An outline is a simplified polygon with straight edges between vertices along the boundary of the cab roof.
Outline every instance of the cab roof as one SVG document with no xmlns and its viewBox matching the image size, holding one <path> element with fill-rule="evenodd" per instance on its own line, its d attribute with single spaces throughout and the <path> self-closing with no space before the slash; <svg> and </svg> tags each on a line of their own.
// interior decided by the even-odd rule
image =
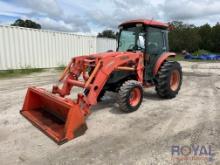
<svg viewBox="0 0 220 165">
<path fill-rule="evenodd" d="M 136 20 L 132 20 L 124 22 L 123 23 L 119 25 L 119 27 L 122 26 L 132 24 L 137 24 L 138 23 L 143 24 L 148 26 L 152 26 L 164 28 L 168 28 L 168 24 L 153 20 L 142 19 L 138 19 Z"/>
</svg>

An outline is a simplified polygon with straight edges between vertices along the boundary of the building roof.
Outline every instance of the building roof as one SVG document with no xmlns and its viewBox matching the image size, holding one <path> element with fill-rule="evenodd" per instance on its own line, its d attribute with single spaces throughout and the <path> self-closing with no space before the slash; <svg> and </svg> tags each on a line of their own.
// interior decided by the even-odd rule
<svg viewBox="0 0 220 165">
<path fill-rule="evenodd" d="M 139 19 L 135 20 L 132 20 L 124 22 L 118 26 L 128 25 L 129 24 L 140 23 L 151 26 L 155 26 L 159 27 L 168 28 L 168 24 L 153 20 Z"/>
</svg>

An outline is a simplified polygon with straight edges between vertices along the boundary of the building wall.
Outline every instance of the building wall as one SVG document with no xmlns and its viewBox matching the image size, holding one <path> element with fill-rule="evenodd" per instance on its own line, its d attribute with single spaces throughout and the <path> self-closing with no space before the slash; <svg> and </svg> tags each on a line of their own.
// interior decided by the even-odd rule
<svg viewBox="0 0 220 165">
<path fill-rule="evenodd" d="M 116 41 L 115 39 L 103 38 L 97 38 L 97 43 L 96 41 L 97 48 L 97 52 L 102 52 L 106 51 L 111 50 L 115 51 L 116 49 Z"/>
<path fill-rule="evenodd" d="M 0 26 L 0 70 L 15 69 L 20 69 L 29 67 L 34 68 L 49 68 L 56 67 L 67 64 L 71 58 L 77 56 L 82 55 L 86 55 L 98 52 L 103 52 L 109 50 L 116 50 L 116 41 L 112 39 L 101 38 L 97 38 L 93 36 L 78 35 L 73 33 L 61 32 L 42 30 L 31 29 L 18 27 L 6 26 Z"/>
</svg>

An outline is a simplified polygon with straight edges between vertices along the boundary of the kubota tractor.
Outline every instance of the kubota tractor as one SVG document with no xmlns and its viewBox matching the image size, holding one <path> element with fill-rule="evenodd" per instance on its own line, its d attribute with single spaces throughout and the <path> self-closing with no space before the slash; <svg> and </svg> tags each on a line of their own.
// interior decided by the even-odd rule
<svg viewBox="0 0 220 165">
<path fill-rule="evenodd" d="M 141 104 L 143 96 L 143 88 L 155 86 L 156 93 L 162 98 L 174 98 L 178 93 L 180 89 L 182 80 L 182 73 L 180 63 L 168 60 L 168 57 L 175 56 L 175 53 L 168 52 L 168 28 L 167 24 L 151 20 L 134 20 L 123 23 L 119 26 L 118 47 L 116 52 L 110 51 L 92 55 L 73 57 L 65 69 L 59 80 L 61 85 L 53 87 L 52 91 L 47 91 L 41 88 L 31 87 L 28 89 L 21 114 L 28 119 L 31 123 L 37 127 L 59 144 L 61 144 L 78 136 L 84 132 L 87 128 L 85 121 L 90 112 L 90 107 L 96 104 L 102 97 L 106 91 L 110 91 L 117 92 L 118 98 L 118 103 L 121 110 L 125 112 L 132 112 L 138 109 Z M 78 93 L 78 97 L 74 99 L 67 97 L 74 86 L 83 88 L 82 93 Z"/>
</svg>

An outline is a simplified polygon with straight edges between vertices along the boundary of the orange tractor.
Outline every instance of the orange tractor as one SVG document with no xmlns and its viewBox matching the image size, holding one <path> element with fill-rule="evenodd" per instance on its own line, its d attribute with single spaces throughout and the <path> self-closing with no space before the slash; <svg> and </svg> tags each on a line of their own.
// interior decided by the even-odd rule
<svg viewBox="0 0 220 165">
<path fill-rule="evenodd" d="M 116 52 L 110 51 L 102 53 L 83 56 L 73 57 L 65 69 L 59 80 L 62 84 L 58 86 L 53 86 L 52 91 L 46 91 L 45 89 L 34 87 L 30 87 L 27 92 L 21 114 L 28 119 L 31 123 L 37 127 L 59 144 L 66 142 L 84 133 L 87 128 L 85 121 L 90 113 L 90 108 L 103 98 L 102 97 L 106 91 L 110 91 L 117 92 L 118 98 L 118 102 L 120 109 L 124 112 L 132 112 L 138 109 L 142 102 L 143 94 L 143 89 L 154 86 L 158 95 L 163 98 L 174 98 L 178 93 L 180 89 L 182 81 L 182 72 L 180 64 L 174 61 L 169 61 L 168 57 L 175 57 L 175 53 L 168 52 L 168 25 L 160 22 L 149 20 L 132 20 L 119 25 L 118 47 Z M 71 94 L 71 90 L 74 86 L 83 88 L 82 92 L 78 94 L 77 99 L 72 99 L 66 96 Z"/>
</svg>

